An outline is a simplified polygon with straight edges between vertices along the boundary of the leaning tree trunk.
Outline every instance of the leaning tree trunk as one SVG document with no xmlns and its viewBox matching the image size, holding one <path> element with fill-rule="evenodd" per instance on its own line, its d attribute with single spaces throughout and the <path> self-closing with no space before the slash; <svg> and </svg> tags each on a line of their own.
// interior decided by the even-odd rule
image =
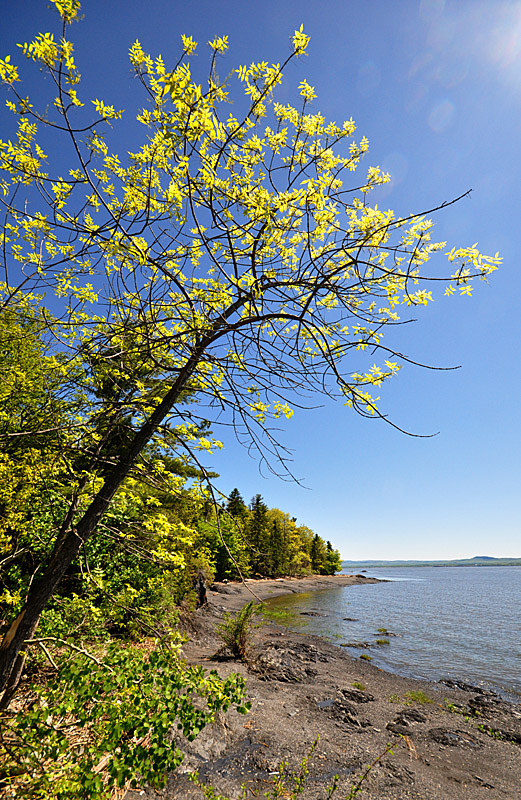
<svg viewBox="0 0 521 800">
<path fill-rule="evenodd" d="M 168 392 L 149 418 L 136 433 L 128 449 L 110 471 L 102 487 L 89 506 L 80 521 L 58 540 L 48 566 L 31 588 L 24 608 L 10 626 L 0 646 L 0 692 L 4 691 L 3 705 L 13 695 L 21 675 L 24 657 L 17 659 L 25 641 L 33 637 L 42 612 L 83 545 L 92 535 L 106 512 L 116 492 L 135 464 L 139 456 L 159 426 L 179 399 L 208 347 L 229 330 L 228 321 L 248 299 L 246 294 L 229 306 L 213 323 L 210 328 L 196 346 Z"/>
<path fill-rule="evenodd" d="M 57 542 L 49 564 L 29 592 L 24 609 L 11 624 L 0 646 L 0 692 L 5 691 L 1 706 L 5 707 L 14 693 L 22 672 L 24 657 L 20 652 L 25 641 L 33 637 L 42 612 L 83 545 L 94 533 L 116 492 L 135 464 L 140 454 L 158 427 L 179 398 L 193 372 L 202 353 L 200 348 L 198 353 L 194 353 L 163 400 L 150 417 L 137 432 L 128 450 L 113 467 L 106 479 L 102 488 L 94 498 L 79 522 L 75 525 Z"/>
</svg>

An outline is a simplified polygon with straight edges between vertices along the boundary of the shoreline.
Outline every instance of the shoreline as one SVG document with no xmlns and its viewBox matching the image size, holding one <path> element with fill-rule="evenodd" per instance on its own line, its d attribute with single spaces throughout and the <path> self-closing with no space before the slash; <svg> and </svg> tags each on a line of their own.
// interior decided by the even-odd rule
<svg viewBox="0 0 521 800">
<path fill-rule="evenodd" d="M 457 681 L 442 683 L 411 679 L 385 671 L 314 635 L 293 631 L 270 620 L 254 631 L 249 665 L 242 664 L 218 652 L 222 644 L 215 630 L 226 612 L 235 612 L 252 599 L 264 600 L 285 594 L 320 591 L 338 586 L 381 582 L 358 574 L 301 578 L 265 579 L 213 584 L 208 591 L 208 604 L 185 619 L 185 629 L 190 639 L 182 650 L 188 664 L 215 671 L 224 676 L 236 672 L 244 676 L 252 708 L 245 718 L 230 710 L 190 743 L 173 736 L 187 757 L 160 794 L 145 788 L 148 799 L 202 800 L 204 794 L 187 778 L 191 771 L 198 770 L 200 780 L 231 800 L 239 798 L 242 785 L 246 785 L 247 798 L 263 798 L 284 761 L 295 771 L 320 737 L 308 764 L 309 773 L 302 800 L 323 800 L 335 774 L 339 776 L 337 799 L 344 800 L 367 766 L 376 761 L 357 796 L 371 800 L 512 800 L 516 799 L 521 785 L 521 707 L 504 701 L 496 694 Z M 126 800 L 136 800 L 144 794 L 130 791 Z M 382 755 L 390 743 L 394 753 Z"/>
<path fill-rule="evenodd" d="M 211 585 L 208 593 L 209 599 L 224 595 L 229 597 L 227 610 L 234 610 L 241 607 L 251 599 L 263 602 L 272 598 L 283 595 L 322 591 L 334 588 L 355 585 L 385 583 L 384 579 L 373 578 L 358 574 L 340 574 L 336 575 L 312 575 L 301 578 L 291 577 L 272 579 L 267 578 L 257 579 L 246 579 L 244 583 L 239 581 L 217 582 Z"/>
</svg>

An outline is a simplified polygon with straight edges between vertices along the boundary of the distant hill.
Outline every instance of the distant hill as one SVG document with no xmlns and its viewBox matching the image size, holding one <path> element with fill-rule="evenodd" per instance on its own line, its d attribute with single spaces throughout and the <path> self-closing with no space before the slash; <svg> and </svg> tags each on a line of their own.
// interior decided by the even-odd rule
<svg viewBox="0 0 521 800">
<path fill-rule="evenodd" d="M 432 567 L 443 566 L 521 566 L 521 558 L 499 558 L 487 556 L 477 556 L 467 559 L 431 561 L 403 560 L 390 561 L 380 560 L 355 561 L 347 560 L 342 562 L 342 566 L 347 569 L 369 567 L 419 567 L 428 566 Z"/>
</svg>

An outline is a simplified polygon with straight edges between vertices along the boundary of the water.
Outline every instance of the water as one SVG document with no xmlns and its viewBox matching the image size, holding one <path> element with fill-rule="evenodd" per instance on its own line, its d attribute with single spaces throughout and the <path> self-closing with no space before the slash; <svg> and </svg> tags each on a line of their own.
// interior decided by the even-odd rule
<svg viewBox="0 0 521 800">
<path fill-rule="evenodd" d="M 367 649 L 347 648 L 352 655 L 370 654 L 373 664 L 386 670 L 410 677 L 432 680 L 452 678 L 494 689 L 510 699 L 521 701 L 521 567 L 438 567 L 370 569 L 366 575 L 388 579 L 388 583 L 343 587 L 320 592 L 275 598 L 269 602 L 270 608 L 289 612 L 287 623 L 291 628 L 322 636 L 337 644 L 370 642 L 372 646 Z M 376 639 L 389 639 L 389 645 L 375 645 Z M 384 628 L 396 636 L 379 633 L 377 628 Z M 318 616 L 302 614 L 311 611 Z"/>
</svg>

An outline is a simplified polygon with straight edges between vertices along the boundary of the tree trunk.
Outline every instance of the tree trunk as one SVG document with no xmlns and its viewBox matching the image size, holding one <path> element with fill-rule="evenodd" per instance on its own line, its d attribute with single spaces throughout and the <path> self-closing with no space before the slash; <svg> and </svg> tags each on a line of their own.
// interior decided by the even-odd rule
<svg viewBox="0 0 521 800">
<path fill-rule="evenodd" d="M 114 495 L 136 462 L 139 456 L 157 428 L 177 401 L 193 372 L 201 353 L 193 355 L 172 387 L 150 417 L 137 432 L 128 451 L 121 458 L 108 475 L 102 488 L 94 498 L 81 519 L 55 546 L 49 565 L 30 589 L 24 609 L 10 626 L 0 646 L 0 692 L 4 690 L 9 697 L 13 695 L 20 677 L 24 659 L 19 660 L 18 656 L 25 640 L 33 637 L 42 612 L 71 564 L 77 556 L 83 544 L 91 537 L 109 506 Z"/>
<path fill-rule="evenodd" d="M 9 696 L 13 695 L 20 677 L 23 664 L 16 660 L 25 640 L 33 637 L 42 612 L 82 546 L 92 535 L 106 512 L 114 496 L 156 430 L 179 399 L 208 347 L 229 330 L 228 320 L 246 302 L 247 296 L 243 295 L 229 306 L 211 326 L 204 337 L 197 345 L 168 392 L 149 418 L 136 433 L 128 449 L 108 474 L 103 486 L 93 500 L 76 526 L 72 527 L 66 535 L 57 541 L 49 564 L 36 583 L 30 589 L 24 609 L 9 628 L 0 646 L 0 692 L 6 690 Z"/>
</svg>

